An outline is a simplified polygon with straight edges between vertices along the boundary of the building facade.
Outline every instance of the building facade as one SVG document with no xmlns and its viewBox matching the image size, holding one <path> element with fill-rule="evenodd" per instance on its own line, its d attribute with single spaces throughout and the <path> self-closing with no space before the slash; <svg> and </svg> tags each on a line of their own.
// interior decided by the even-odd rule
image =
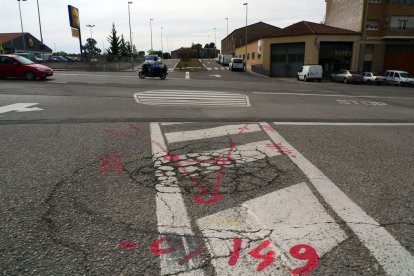
<svg viewBox="0 0 414 276">
<path fill-rule="evenodd" d="M 325 24 L 336 27 L 348 29 L 361 33 L 361 46 L 359 50 L 361 59 L 358 68 L 363 71 L 370 71 L 383 72 L 389 69 L 396 69 L 408 71 L 414 75 L 414 0 L 325 0 L 326 4 L 326 9 Z"/>
<path fill-rule="evenodd" d="M 234 56 L 236 48 L 245 45 L 246 37 L 246 27 L 242 27 L 235 30 L 226 37 L 221 41 L 221 53 Z M 257 40 L 263 37 L 265 37 L 282 29 L 263 22 L 258 22 L 247 26 L 247 42 L 249 43 Z"/>
<path fill-rule="evenodd" d="M 35 54 L 48 53 L 52 53 L 52 49 L 51 49 L 45 45 L 42 47 L 42 42 L 29 33 L 0 33 L 0 40 L 2 43 L 3 49 L 3 53 L 7 54 L 16 53 L 30 53 Z"/>
<path fill-rule="evenodd" d="M 360 47 L 360 33 L 352 31 L 311 22 L 303 21 L 291 25 L 270 35 L 248 43 L 247 52 L 247 59 L 246 70 L 270 77 L 295 77 L 301 66 L 309 64 L 318 64 L 322 65 L 325 77 L 328 77 L 330 73 L 343 69 L 347 69 L 356 70 L 359 58 L 357 49 Z M 236 47 L 235 56 L 242 58 L 245 54 L 245 46 Z"/>
</svg>

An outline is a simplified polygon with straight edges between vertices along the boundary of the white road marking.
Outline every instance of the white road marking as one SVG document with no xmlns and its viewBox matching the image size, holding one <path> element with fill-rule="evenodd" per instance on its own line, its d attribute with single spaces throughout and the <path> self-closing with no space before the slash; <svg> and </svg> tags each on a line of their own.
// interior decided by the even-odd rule
<svg viewBox="0 0 414 276">
<path fill-rule="evenodd" d="M 216 67 L 214 67 L 214 70 L 220 70 Z"/>
<path fill-rule="evenodd" d="M 6 106 L 0 107 L 0 114 L 10 112 L 14 112 L 12 111 L 19 112 L 27 112 L 38 111 L 42 111 L 43 109 L 36 107 L 34 107 L 30 108 L 30 106 L 36 105 L 39 103 L 17 103 L 15 104 L 8 105 Z"/>
<path fill-rule="evenodd" d="M 214 70 L 211 68 L 207 68 L 208 71 Z"/>
<path fill-rule="evenodd" d="M 185 79 L 190 79 L 190 73 L 188 72 L 186 72 L 185 77 Z"/>
<path fill-rule="evenodd" d="M 347 225 L 367 248 L 386 272 L 389 275 L 414 275 L 414 257 L 390 234 L 376 221 L 372 218 L 361 208 L 356 204 L 344 193 L 321 171 L 296 150 L 279 134 L 275 131 L 269 130 L 270 125 L 266 123 L 260 123 L 263 129 L 276 144 L 280 143 L 294 152 L 295 158 L 290 155 L 287 155 L 307 177 L 315 188 L 336 213 Z"/>
<path fill-rule="evenodd" d="M 338 97 L 357 98 L 371 98 L 390 99 L 399 99 L 414 100 L 414 97 L 410 98 L 398 97 L 378 96 L 370 96 L 366 95 L 366 96 L 361 95 L 355 96 L 349 95 L 331 94 L 333 95 L 321 94 L 316 94 L 300 93 L 296 93 L 276 92 L 252 92 L 253 94 L 272 95 L 281 95 L 300 96 L 309 96 L 328 97 Z"/>
<path fill-rule="evenodd" d="M 156 208 L 158 228 L 161 238 L 169 235 L 178 236 L 183 236 L 182 239 L 186 254 L 190 253 L 189 245 L 186 237 L 194 237 L 194 233 L 192 231 L 190 222 L 181 193 L 181 189 L 177 185 L 177 179 L 175 174 L 171 176 L 164 176 L 168 179 L 162 181 L 158 181 L 156 188 L 157 192 L 156 199 Z M 168 155 L 167 148 L 159 126 L 157 123 L 151 123 L 150 127 L 152 143 L 152 151 L 154 164 L 163 157 Z M 174 258 L 173 254 L 160 255 L 161 261 L 161 275 L 168 275 L 183 272 L 197 267 L 192 258 L 188 264 L 188 266 L 182 266 L 178 264 L 176 258 Z M 198 270 L 197 273 L 185 274 L 188 275 L 204 275 L 203 270 Z"/>
<path fill-rule="evenodd" d="M 220 67 L 221 70 L 225 70 L 225 68 L 224 67 Z"/>
<path fill-rule="evenodd" d="M 140 104 L 153 105 L 173 106 L 176 105 L 199 106 L 223 106 L 246 107 L 251 107 L 249 97 L 242 94 L 225 92 L 207 91 L 171 90 L 159 90 L 155 91 L 146 91 L 135 93 L 134 96 L 135 101 Z"/>
<path fill-rule="evenodd" d="M 351 122 L 347 123 L 335 122 L 274 122 L 275 125 L 282 125 L 303 126 L 414 126 L 414 123 L 365 123 Z"/>
<path fill-rule="evenodd" d="M 312 246 L 320 258 L 337 246 L 347 238 L 345 233 L 319 202 L 306 183 L 301 183 L 248 201 L 237 207 L 225 210 L 215 214 L 200 219 L 196 222 L 202 232 L 207 246 L 212 256 L 212 262 L 218 275 L 233 275 L 256 275 L 257 261 L 251 258 L 248 253 L 261 242 L 252 242 L 248 248 L 242 248 L 240 258 L 237 266 L 230 268 L 228 264 L 229 256 L 233 247 L 232 239 L 243 237 L 245 245 L 248 239 L 262 241 L 268 238 L 272 243 L 272 247 L 276 254 L 277 261 L 261 273 L 265 275 L 290 275 L 289 270 L 303 266 L 305 262 L 292 258 L 289 254 L 290 247 L 300 244 L 306 244 Z M 306 208 L 298 208 L 298 206 L 306 206 Z"/>
<path fill-rule="evenodd" d="M 221 75 L 208 75 L 212 77 L 221 78 Z"/>
<path fill-rule="evenodd" d="M 213 138 L 218 137 L 229 135 L 234 135 L 239 134 L 243 128 L 243 133 L 249 133 L 258 132 L 262 129 L 256 124 L 240 124 L 238 125 L 229 125 L 213 128 L 196 130 L 176 132 L 165 133 L 165 136 L 169 144 L 170 143 L 183 142 L 196 140 Z"/>
<path fill-rule="evenodd" d="M 163 126 L 167 126 L 176 125 L 188 124 L 192 122 L 165 122 L 160 124 Z"/>
</svg>

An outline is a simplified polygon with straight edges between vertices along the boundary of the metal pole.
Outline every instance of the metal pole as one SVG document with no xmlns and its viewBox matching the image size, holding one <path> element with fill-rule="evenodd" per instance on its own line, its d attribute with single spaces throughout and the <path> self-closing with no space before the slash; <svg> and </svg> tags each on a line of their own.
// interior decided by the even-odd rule
<svg viewBox="0 0 414 276">
<path fill-rule="evenodd" d="M 245 36 L 245 60 L 246 72 L 247 70 L 247 29 L 248 19 L 247 21 L 248 15 L 248 3 L 246 3 L 242 4 L 246 6 L 246 19 Z"/>
<path fill-rule="evenodd" d="M 368 0 L 365 0 L 365 17 L 364 24 L 363 29 L 364 27 L 363 36 L 362 34 L 363 42 L 361 52 L 359 71 L 362 73 L 362 72 L 364 69 L 365 54 L 366 42 L 366 30 L 368 11 Z"/>
<path fill-rule="evenodd" d="M 24 51 L 26 51 L 25 39 L 23 27 L 22 17 L 21 8 L 20 1 L 22 0 L 17 0 L 19 4 L 19 9 L 20 17 L 21 25 L 22 39 Z M 27 0 L 23 0 L 21 1 L 25 1 Z"/>
<path fill-rule="evenodd" d="M 161 27 L 161 58 L 163 58 L 163 27 Z"/>
<path fill-rule="evenodd" d="M 39 0 L 37 0 L 38 16 L 39 24 L 40 32 L 41 42 L 43 46 L 44 42 L 43 44 L 42 28 L 41 23 L 40 11 L 39 4 Z M 43 50 L 41 48 L 41 52 L 42 60 L 44 60 Z"/>
<path fill-rule="evenodd" d="M 225 18 L 227 22 L 227 37 L 228 35 L 228 22 L 229 18 Z"/>
<path fill-rule="evenodd" d="M 91 46 L 92 44 L 93 37 L 92 28 L 96 26 L 94 25 L 88 24 L 90 25 L 85 25 L 90 28 L 90 32 Z M 91 51 L 92 58 L 90 59 L 93 59 L 94 55 L 94 49 L 92 48 L 90 49 Z"/>
<path fill-rule="evenodd" d="M 151 38 L 151 53 L 153 51 L 153 47 L 152 32 L 152 23 L 153 19 L 150 19 L 150 24 Z"/>
<path fill-rule="evenodd" d="M 130 36 L 130 40 L 131 54 L 130 52 L 131 56 L 131 70 L 134 71 L 133 56 L 132 51 L 133 53 L 132 37 L 131 21 L 130 12 L 130 4 L 134 3 L 132 2 L 128 2 L 128 8 L 129 22 Z"/>
</svg>

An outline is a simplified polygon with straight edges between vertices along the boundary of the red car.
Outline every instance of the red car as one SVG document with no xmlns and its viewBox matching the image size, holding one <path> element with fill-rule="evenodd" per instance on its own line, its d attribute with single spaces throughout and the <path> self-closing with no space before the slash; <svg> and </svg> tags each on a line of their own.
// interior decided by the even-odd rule
<svg viewBox="0 0 414 276">
<path fill-rule="evenodd" d="M 26 58 L 20 56 L 14 55 L 0 55 L 0 78 L 4 77 L 7 78 L 9 77 L 14 78 L 24 78 L 28 80 L 35 80 L 36 78 L 45 79 L 45 78 L 53 75 L 53 70 L 46 66 L 40 64 L 36 64 L 30 60 Z"/>
</svg>

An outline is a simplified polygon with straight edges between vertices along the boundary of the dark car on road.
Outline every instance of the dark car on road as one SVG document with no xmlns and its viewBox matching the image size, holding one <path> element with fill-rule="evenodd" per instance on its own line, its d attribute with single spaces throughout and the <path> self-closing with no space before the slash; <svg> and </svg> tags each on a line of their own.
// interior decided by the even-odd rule
<svg viewBox="0 0 414 276">
<path fill-rule="evenodd" d="M 36 78 L 45 79 L 45 78 L 53 75 L 53 70 L 46 66 L 40 64 L 36 64 L 32 61 L 26 58 L 20 56 L 14 55 L 0 55 L 0 78 L 4 77 L 7 78 L 24 78 L 28 80 L 35 80 Z"/>
<path fill-rule="evenodd" d="M 361 74 L 359 72 L 346 70 L 342 70 L 330 75 L 330 81 L 342 82 L 347 84 L 348 83 L 363 83 L 363 79 Z"/>
</svg>

